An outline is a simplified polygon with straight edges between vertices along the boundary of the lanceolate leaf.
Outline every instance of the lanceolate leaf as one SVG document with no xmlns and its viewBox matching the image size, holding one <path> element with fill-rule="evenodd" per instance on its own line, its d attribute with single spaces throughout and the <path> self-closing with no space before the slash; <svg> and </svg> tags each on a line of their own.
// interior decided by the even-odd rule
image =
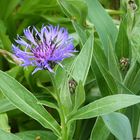
<svg viewBox="0 0 140 140">
<path fill-rule="evenodd" d="M 86 0 L 88 7 L 88 17 L 90 21 L 94 24 L 98 34 L 99 34 L 99 36 L 101 40 L 107 56 L 107 49 L 109 44 L 108 39 L 110 39 L 112 44 L 113 44 L 114 47 L 115 43 L 115 42 L 117 35 L 118 32 L 116 27 L 111 18 L 105 11 L 101 5 L 98 0 Z"/>
<path fill-rule="evenodd" d="M 82 44 L 83 45 L 84 45 L 87 39 L 87 36 L 85 31 L 82 26 L 75 21 L 72 21 L 74 27 L 76 31 L 79 36 L 80 40 Z"/>
<path fill-rule="evenodd" d="M 131 64 L 131 66 L 126 75 L 124 81 L 124 85 L 129 89 L 136 94 L 140 91 L 139 80 L 140 82 L 140 66 L 139 62 L 135 61 Z"/>
<path fill-rule="evenodd" d="M 59 125 L 55 120 L 41 105 L 37 104 L 38 101 L 35 96 L 31 93 L 19 83 L 14 79 L 7 74 L 1 71 L 0 72 L 0 88 L 4 95 L 19 109 L 39 122 L 46 128 L 48 128 L 54 131 L 56 135 L 59 135 L 60 129 Z"/>
<path fill-rule="evenodd" d="M 97 64 L 94 59 L 93 57 L 91 67 L 95 74 L 96 80 L 97 80 L 98 86 L 102 95 L 103 96 L 107 96 L 111 94 L 112 94 L 109 88 L 105 78 L 104 77 L 101 72 Z"/>
<path fill-rule="evenodd" d="M 72 75 L 73 77 L 77 82 L 82 81 L 83 83 L 84 84 L 86 80 L 87 75 L 90 67 L 92 58 L 93 50 L 93 35 L 92 32 L 90 36 L 83 47 L 81 51 L 75 60 L 73 66 Z"/>
<path fill-rule="evenodd" d="M 108 47 L 108 61 L 109 69 L 114 78 L 118 80 L 118 81 L 122 81 L 121 73 L 120 72 L 119 68 L 119 64 L 117 60 L 117 55 L 116 57 L 114 49 L 110 40 L 110 45 Z"/>
<path fill-rule="evenodd" d="M 81 108 L 76 112 L 71 115 L 69 119 L 72 120 L 83 119 L 92 118 L 98 116 L 107 114 L 118 110 L 135 104 L 140 103 L 140 96 L 124 94 L 116 94 L 118 95 L 107 96 L 105 97 L 88 104 L 88 105 L 85 106 Z"/>
<path fill-rule="evenodd" d="M 107 140 L 108 137 L 110 133 L 103 120 L 101 117 L 98 117 L 94 126 L 91 133 L 90 140 Z"/>
<path fill-rule="evenodd" d="M 115 48 L 116 54 L 119 60 L 123 57 L 125 58 L 129 58 L 129 57 L 131 53 L 130 47 L 130 43 L 128 39 L 127 32 L 127 17 L 124 17 L 121 22 L 119 29 L 119 31 L 117 39 L 115 46 Z"/>
<path fill-rule="evenodd" d="M 72 108 L 72 104 L 71 97 L 69 89 L 68 80 L 67 75 L 64 79 L 63 84 L 61 87 L 60 92 L 60 100 L 63 110 L 65 112 L 65 116 L 66 115 L 70 112 Z"/>
<path fill-rule="evenodd" d="M 15 135 L 10 133 L 11 132 L 7 132 L 5 131 L 0 129 L 0 139 L 3 140 L 23 140 L 21 138 Z"/>
<path fill-rule="evenodd" d="M 75 96 L 75 104 L 74 109 L 77 109 L 81 106 L 79 105 L 83 105 L 82 104 L 85 100 L 85 93 L 84 88 L 81 81 L 80 81 L 78 86 L 76 87 Z"/>
<path fill-rule="evenodd" d="M 39 100 L 38 103 L 39 104 L 50 107 L 50 108 L 54 108 L 54 109 L 58 110 L 58 108 L 56 104 L 45 100 Z"/>
<path fill-rule="evenodd" d="M 107 115 L 102 116 L 103 119 L 106 125 L 110 131 L 111 133 L 115 135 L 117 139 L 122 140 L 133 140 L 133 138 L 131 128 L 130 123 L 127 117 L 124 115 L 120 113 L 115 112 Z"/>
<path fill-rule="evenodd" d="M 73 0 L 57 0 L 60 6 L 63 10 L 66 15 L 73 20 L 75 20 L 82 24 L 83 26 L 85 23 L 85 22 L 87 14 L 87 6 L 85 1 L 81 0 L 75 0 L 77 1 Z"/>
<path fill-rule="evenodd" d="M 12 110 L 16 109 L 16 108 L 8 99 L 4 98 L 0 100 L 0 113 L 2 113 Z"/>
<path fill-rule="evenodd" d="M 137 122 L 140 122 L 140 116 L 139 118 L 140 114 L 140 111 L 139 104 L 137 105 L 133 105 L 135 106 L 130 107 L 127 109 L 125 114 L 130 117 L 129 118 L 131 125 L 134 139 L 135 138 L 136 138 L 140 136 L 139 133 L 139 131 L 140 123 Z"/>
<path fill-rule="evenodd" d="M 94 62 L 93 60 L 94 64 L 96 62 L 97 65 L 107 84 L 108 86 L 108 87 L 112 93 L 113 94 L 114 94 L 118 93 L 118 89 L 117 84 L 114 78 L 109 70 L 109 68 L 106 56 L 105 55 L 102 48 L 98 45 L 95 45 L 94 47 L 93 54 Z M 94 65 L 92 66 L 93 68 L 94 71 Z M 97 74 L 97 72 L 95 73 Z M 97 76 L 99 75 L 95 75 Z M 100 84 L 99 82 L 98 84 Z"/>
</svg>

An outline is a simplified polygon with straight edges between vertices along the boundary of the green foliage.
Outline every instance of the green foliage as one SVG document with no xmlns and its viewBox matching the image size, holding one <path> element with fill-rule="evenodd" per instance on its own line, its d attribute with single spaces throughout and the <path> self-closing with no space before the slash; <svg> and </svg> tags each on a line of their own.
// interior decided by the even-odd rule
<svg viewBox="0 0 140 140">
<path fill-rule="evenodd" d="M 73 78 L 78 82 L 81 80 L 84 85 L 86 80 L 86 79 L 90 66 L 92 58 L 93 48 L 93 36 L 91 33 L 91 35 L 86 42 L 83 47 L 81 51 L 73 63 L 72 74 Z M 78 70 L 81 69 L 80 71 Z"/>
<path fill-rule="evenodd" d="M 0 85 L 0 140 L 33 140 L 37 139 L 46 140 L 89 140 L 112 140 L 116 139 L 121 140 L 131 140 L 134 138 L 140 138 L 140 107 L 138 103 L 140 103 L 140 25 L 140 0 L 124 0 L 120 1 L 116 0 L 113 1 L 105 0 L 46 0 L 0 0 Z M 12 52 L 12 43 L 15 43 L 17 33 L 22 36 L 24 28 L 31 26 L 36 26 L 38 30 L 43 25 L 48 24 L 59 25 L 68 29 L 70 36 L 74 38 L 74 46 L 77 51 L 73 57 L 66 59 L 62 62 L 63 68 L 57 65 L 54 68 L 55 74 L 50 73 L 46 70 L 39 71 L 32 76 L 33 67 L 23 68 L 19 66 L 20 62 Z"/>
<path fill-rule="evenodd" d="M 116 95 L 108 96 L 91 103 L 81 108 L 76 112 L 75 112 L 70 116 L 70 120 L 85 119 L 94 117 L 99 116 L 110 113 L 114 111 L 118 110 L 122 108 L 127 107 L 140 102 L 140 97 L 135 95 L 119 94 Z"/>
<path fill-rule="evenodd" d="M 94 126 L 92 130 L 91 137 L 90 135 L 90 140 L 107 140 L 108 136 L 109 136 L 110 132 L 106 126 L 102 118 L 100 117 L 98 117 Z"/>
<path fill-rule="evenodd" d="M 3 131 L 5 130 L 0 130 L 0 139 L 4 139 L 15 140 L 23 140 L 21 139 L 19 138 L 21 137 L 15 136 L 15 135 L 8 132 Z"/>
<path fill-rule="evenodd" d="M 133 140 L 133 138 L 131 128 L 130 123 L 127 117 L 124 115 L 120 113 L 115 112 L 113 113 L 112 113 L 108 115 L 106 115 L 102 117 L 106 125 L 112 134 L 113 133 L 119 140 L 123 140 L 125 139 L 129 140 Z"/>
<path fill-rule="evenodd" d="M 0 81 L 1 85 L 0 86 L 1 90 L 6 97 L 19 109 L 41 123 L 45 128 L 49 128 L 53 130 L 58 136 L 59 134 L 60 129 L 58 124 L 57 123 L 50 114 L 46 111 L 45 110 L 41 105 L 37 104 L 38 101 L 37 101 L 36 97 L 31 94 L 28 90 L 23 87 L 16 81 L 12 78 L 10 77 L 6 74 L 1 71 L 0 73 L 1 77 Z"/>
<path fill-rule="evenodd" d="M 37 139 L 46 140 L 55 140 L 58 138 L 54 135 L 52 135 L 54 134 L 48 131 L 36 130 L 33 131 L 29 131 L 17 133 L 15 134 L 23 140 L 33 140 Z"/>
</svg>

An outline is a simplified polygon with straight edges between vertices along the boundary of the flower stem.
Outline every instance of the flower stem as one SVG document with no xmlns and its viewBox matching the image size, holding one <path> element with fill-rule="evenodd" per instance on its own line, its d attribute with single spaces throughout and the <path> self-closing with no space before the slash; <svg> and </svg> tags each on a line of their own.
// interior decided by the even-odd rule
<svg viewBox="0 0 140 140">
<path fill-rule="evenodd" d="M 66 120 L 67 120 L 63 107 L 62 103 L 61 103 L 59 91 L 57 88 L 56 84 L 55 83 L 54 76 L 51 74 L 49 74 L 50 77 L 53 83 L 54 88 L 55 86 L 56 91 L 55 92 L 56 94 L 55 99 L 56 99 L 58 104 L 59 110 L 58 112 L 60 117 L 61 123 L 61 138 L 60 136 L 59 140 L 68 140 L 67 128 L 67 124 Z"/>
<path fill-rule="evenodd" d="M 61 136 L 60 140 L 68 140 L 67 129 L 66 118 L 62 105 L 58 94 L 57 93 L 58 97 L 57 95 L 58 99 L 57 97 L 58 104 L 60 111 L 59 116 L 60 114 L 61 124 Z"/>
</svg>

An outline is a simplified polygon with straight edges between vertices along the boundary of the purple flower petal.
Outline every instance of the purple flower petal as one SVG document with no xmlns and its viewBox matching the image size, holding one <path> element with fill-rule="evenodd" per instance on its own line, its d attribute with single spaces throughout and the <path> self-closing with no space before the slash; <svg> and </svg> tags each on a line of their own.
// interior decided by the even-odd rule
<svg viewBox="0 0 140 140">
<path fill-rule="evenodd" d="M 29 26 L 28 28 L 24 30 L 24 34 L 25 36 L 23 40 L 23 38 L 18 36 L 16 42 L 17 43 L 21 46 L 25 46 L 24 50 L 22 50 L 18 47 L 14 45 L 12 45 L 13 51 L 16 56 L 23 62 L 22 65 L 23 66 L 36 66 L 36 67 L 32 74 L 33 74 L 40 70 L 46 69 L 51 72 L 54 73 L 53 68 L 55 64 L 57 64 L 61 66 L 63 68 L 62 64 L 59 62 L 63 61 L 63 59 L 73 56 L 73 53 L 76 52 L 73 45 L 73 39 L 69 36 L 68 31 L 64 28 L 60 28 L 59 26 L 55 26 L 50 25 L 46 26 L 42 26 L 40 33 L 34 26 L 32 30 L 31 30 Z"/>
</svg>

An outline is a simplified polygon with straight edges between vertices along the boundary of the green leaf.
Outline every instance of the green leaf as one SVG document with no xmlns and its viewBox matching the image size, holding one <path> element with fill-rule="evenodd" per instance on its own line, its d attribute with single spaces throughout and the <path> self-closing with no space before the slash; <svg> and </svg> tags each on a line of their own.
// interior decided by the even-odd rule
<svg viewBox="0 0 140 140">
<path fill-rule="evenodd" d="M 80 81 L 78 86 L 76 87 L 75 96 L 75 102 L 74 111 L 76 109 L 77 110 L 82 104 L 83 102 L 84 104 L 85 98 L 85 93 L 84 88 L 81 81 Z"/>
<path fill-rule="evenodd" d="M 93 57 L 91 65 L 91 67 L 94 72 L 96 79 L 96 80 L 98 84 L 98 86 L 102 95 L 102 96 L 106 96 L 111 94 L 111 92 L 105 79 L 98 66 L 95 60 L 94 61 L 94 57 Z"/>
<path fill-rule="evenodd" d="M 117 55 L 119 61 L 122 57 L 126 58 L 129 58 L 131 54 L 130 45 L 130 44 L 127 33 L 127 17 L 124 17 L 121 22 L 119 29 L 119 31 L 117 39 L 115 46 L 116 55 Z"/>
<path fill-rule="evenodd" d="M 74 47 L 75 46 L 79 45 L 79 41 L 80 42 L 78 34 L 76 32 L 69 34 L 71 38 L 72 37 L 74 41 L 73 42 Z"/>
<path fill-rule="evenodd" d="M 2 113 L 12 110 L 16 109 L 16 108 L 8 99 L 4 98 L 3 98 L 1 99 L 0 100 L 0 113 Z"/>
<path fill-rule="evenodd" d="M 135 104 L 140 103 L 140 96 L 124 94 L 116 94 L 118 95 L 107 96 L 105 97 L 88 104 L 88 105 L 85 106 L 81 108 L 76 112 L 70 115 L 69 118 L 71 120 L 84 119 L 96 117 L 98 116 L 107 114 L 118 110 Z"/>
<path fill-rule="evenodd" d="M 22 12 L 22 14 L 26 14 L 28 10 L 29 13 L 33 13 L 33 11 L 37 9 L 36 6 L 39 5 L 40 0 L 36 0 L 32 1 L 25 0 L 24 2 L 23 0 L 23 3 L 18 12 L 21 14 Z M 30 12 L 29 10 L 30 8 Z"/>
<path fill-rule="evenodd" d="M 140 15 L 139 17 L 140 13 L 140 9 L 139 4 L 140 6 L 140 1 L 138 0 L 136 3 L 134 0 L 134 4 L 137 8 L 137 10 L 136 11 L 132 9 L 133 8 L 129 5 L 127 6 L 132 8 L 128 8 L 127 11 L 127 25 L 128 37 L 131 44 L 131 46 L 130 46 L 132 50 L 132 58 L 138 60 L 140 63 L 140 49 L 139 45 L 140 39 Z"/>
<path fill-rule="evenodd" d="M 0 114 L 0 129 L 1 129 L 8 132 L 10 131 L 10 127 L 8 123 L 10 123 L 8 121 L 8 117 L 6 113 L 2 113 L 4 114 Z"/>
<path fill-rule="evenodd" d="M 21 0 L 16 0 L 8 1 L 10 0 L 6 0 L 4 1 L 0 1 L 1 9 L 0 17 L 4 19 L 8 18 L 8 17 L 12 12 L 17 5 L 20 1 Z"/>
<path fill-rule="evenodd" d="M 57 105 L 51 102 L 44 100 L 39 100 L 38 103 L 39 104 L 47 106 L 51 108 L 53 108 L 57 110 L 58 110 L 58 109 Z"/>
<path fill-rule="evenodd" d="M 124 85 L 129 89 L 136 94 L 140 91 L 139 80 L 140 82 L 140 64 L 136 61 L 134 61 L 131 66 L 126 75 L 124 81 Z"/>
<path fill-rule="evenodd" d="M 119 69 L 119 65 L 116 54 L 115 53 L 114 49 L 110 41 L 110 44 L 108 48 L 108 60 L 109 70 L 112 75 L 116 80 L 121 81 L 122 81 L 122 79 L 121 74 Z"/>
<path fill-rule="evenodd" d="M 82 44 L 82 46 L 86 43 L 87 37 L 86 33 L 83 27 L 75 21 L 72 21 L 74 27 L 76 31 L 80 38 L 80 40 Z"/>
<path fill-rule="evenodd" d="M 105 79 L 98 66 L 94 58 L 94 56 L 93 54 L 92 60 L 91 67 L 95 75 L 98 86 L 102 95 L 102 96 L 106 96 L 111 94 L 110 90 Z M 95 42 L 94 45 L 94 47 L 98 44 Z"/>
<path fill-rule="evenodd" d="M 37 138 L 40 140 L 57 140 L 57 138 L 53 133 L 48 131 L 35 130 L 33 131 L 28 131 L 17 133 L 15 134 L 19 137 L 23 139 L 21 140 L 37 140 Z"/>
<path fill-rule="evenodd" d="M 63 80 L 63 83 L 60 90 L 60 96 L 59 94 L 61 104 L 64 112 L 65 112 L 65 115 L 69 114 L 70 111 L 71 113 L 72 107 L 71 95 L 69 89 L 68 79 L 67 74 Z"/>
<path fill-rule="evenodd" d="M 88 120 L 87 118 L 87 120 L 77 121 L 75 122 L 77 122 L 76 125 L 75 136 L 74 134 L 75 138 L 74 136 L 75 140 L 89 140 L 90 135 L 92 127 L 93 127 L 95 120 L 93 119 Z"/>
<path fill-rule="evenodd" d="M 108 87 L 112 94 L 114 94 L 118 93 L 118 89 L 117 84 L 114 78 L 109 70 L 108 62 L 106 57 L 104 53 L 102 48 L 98 45 L 96 45 L 94 46 L 93 55 L 93 59 L 94 57 L 93 63 L 97 62 L 96 63 L 103 77 L 106 82 Z M 93 69 L 94 71 L 94 64 L 92 64 Z M 96 76 L 98 76 L 97 74 Z M 98 84 L 100 84 L 99 82 Z"/>
<path fill-rule="evenodd" d="M 14 78 L 15 78 L 19 75 L 18 74 L 22 72 L 22 67 L 18 66 L 16 66 L 7 71 L 5 72 L 7 73 Z"/>
<path fill-rule="evenodd" d="M 139 94 L 140 88 L 139 84 L 140 78 L 140 68 L 137 73 L 133 79 L 131 87 L 131 91 L 132 91 L 137 94 L 138 92 Z"/>
<path fill-rule="evenodd" d="M 135 138 L 139 137 L 140 136 L 139 133 L 139 129 L 140 123 L 137 122 L 140 122 L 140 111 L 139 104 L 137 105 L 135 105 L 128 108 L 125 113 L 129 118 L 131 125 L 133 133 L 133 137 L 137 137 Z M 138 136 L 137 135 L 138 133 Z"/>
<path fill-rule="evenodd" d="M 9 132 L 4 131 L 0 129 L 0 139 L 3 140 L 22 140 L 22 139 L 15 135 Z"/>
<path fill-rule="evenodd" d="M 86 0 L 88 7 L 88 17 L 90 21 L 94 24 L 98 34 L 99 34 L 99 36 L 102 42 L 103 46 L 105 50 L 105 53 L 107 56 L 108 52 L 107 52 L 109 44 L 108 39 L 109 39 L 114 47 L 117 35 L 118 32 L 116 27 L 111 18 L 106 12 L 99 2 L 98 0 Z"/>
<path fill-rule="evenodd" d="M 88 74 L 88 73 L 91 63 L 93 51 L 93 34 L 91 33 L 90 37 L 88 39 L 82 49 L 78 56 L 76 58 L 74 62 L 73 61 L 72 75 L 73 77 L 77 82 L 82 81 L 84 85 Z"/>
<path fill-rule="evenodd" d="M 140 135 L 140 123 L 138 126 L 136 138 L 137 136 L 139 139 Z"/>
<path fill-rule="evenodd" d="M 63 68 L 59 66 L 58 66 L 56 70 L 56 74 L 54 79 L 56 86 L 58 89 L 63 85 L 64 81 L 63 78 L 64 80 L 68 71 L 69 74 L 70 70 L 70 69 L 75 57 L 70 57 L 72 58 L 65 59 L 62 63 L 62 65 L 65 67 Z"/>
<path fill-rule="evenodd" d="M 94 126 L 93 127 L 90 138 L 90 140 L 107 140 L 108 137 L 110 133 L 108 129 L 103 121 L 101 117 L 98 117 L 96 121 Z"/>
<path fill-rule="evenodd" d="M 58 24 L 61 23 L 66 23 L 66 25 L 69 21 L 70 23 L 70 19 L 65 17 L 60 16 L 54 17 L 52 15 L 48 16 L 50 15 L 41 15 L 42 17 L 50 22 Z"/>
<path fill-rule="evenodd" d="M 48 13 L 47 16 L 50 12 L 52 15 L 52 11 L 55 12 L 53 11 L 57 12 L 56 11 L 60 12 L 60 9 L 57 4 L 56 0 L 47 1 L 37 0 L 32 1 L 26 0 L 24 1 L 23 2 L 18 12 L 19 15 L 17 16 L 21 16 L 18 18 L 23 18 L 24 20 L 24 17 L 28 18 L 27 15 L 31 15 L 29 16 L 31 17 L 35 16 L 33 15 L 34 13 L 37 17 L 38 14 L 41 16 L 43 13 L 47 12 Z M 26 14 L 25 15 L 25 16 L 22 15 Z M 35 13 L 38 12 L 39 12 L 39 13 Z M 33 24 L 33 21 L 32 22 Z"/>
<path fill-rule="evenodd" d="M 58 0 L 58 2 L 64 13 L 70 18 L 75 29 L 80 38 L 80 40 L 82 44 L 83 45 L 84 45 L 87 39 L 87 36 L 85 30 L 84 30 L 86 26 L 86 22 L 87 10 L 87 6 L 85 2 L 86 1 L 80 0 L 75 1 L 73 0 L 65 0 L 67 1 L 62 0 Z"/>
<path fill-rule="evenodd" d="M 43 85 L 42 84 L 40 81 L 40 80 L 37 81 L 37 85 L 40 89 L 41 88 L 46 92 L 44 93 L 52 95 L 52 97 L 56 98 L 56 95 L 53 88 L 51 88 L 53 87 L 49 88 Z"/>
<path fill-rule="evenodd" d="M 7 34 L 6 36 L 6 30 L 7 30 L 3 21 L 1 19 L 0 22 L 0 40 L 2 43 L 2 44 L 1 48 L 4 49 L 9 50 L 10 52 L 11 48 L 11 42 L 8 36 Z"/>
<path fill-rule="evenodd" d="M 122 140 L 133 140 L 133 138 L 131 128 L 130 123 L 127 117 L 124 115 L 120 113 L 115 112 L 107 115 L 102 116 L 103 119 L 106 125 L 110 131 L 111 133 L 115 135 L 117 139 Z"/>
<path fill-rule="evenodd" d="M 38 101 L 35 96 L 26 89 L 19 83 L 14 79 L 5 73 L 1 71 L 0 72 L 0 88 L 4 95 L 19 109 L 39 122 L 46 128 L 48 128 L 54 131 L 56 135 L 59 135 L 60 131 L 60 127 L 58 123 L 55 120 L 41 105 L 37 104 Z"/>
<path fill-rule="evenodd" d="M 63 10 L 66 15 L 70 18 L 74 20 L 76 20 L 82 24 L 80 25 L 84 25 L 85 23 L 86 18 L 87 14 L 87 6 L 85 1 L 81 0 L 75 0 L 77 1 L 73 0 L 58 0 L 58 2 L 60 6 Z"/>
</svg>

